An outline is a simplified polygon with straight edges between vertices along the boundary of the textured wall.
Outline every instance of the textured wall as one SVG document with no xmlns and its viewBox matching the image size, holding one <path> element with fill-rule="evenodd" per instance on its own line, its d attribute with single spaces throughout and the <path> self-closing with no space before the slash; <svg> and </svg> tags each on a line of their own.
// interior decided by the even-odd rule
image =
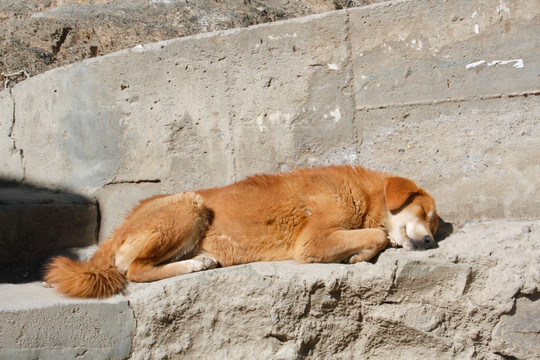
<svg viewBox="0 0 540 360">
<path fill-rule="evenodd" d="M 36 336 L 54 322 L 55 300 L 42 307 L 54 309 L 39 312 L 3 306 L 22 295 L 0 297 L 0 315 L 9 320 L 9 336 L 37 341 L 14 343 L 7 336 L 3 352 L 10 356 L 57 356 L 56 348 L 81 357 L 125 355 L 125 341 L 133 334 L 132 358 L 259 358 L 263 359 L 336 358 L 464 358 L 499 359 L 503 357 L 533 359 L 538 353 L 538 294 L 540 286 L 538 221 L 522 218 L 537 218 L 540 138 L 537 28 L 539 24 L 540 6 L 535 1 L 418 1 L 391 2 L 244 29 L 219 32 L 146 45 L 62 68 L 33 77 L 0 94 L 0 157 L 2 178 L 84 195 L 99 203 L 102 239 L 139 199 L 154 194 L 223 185 L 259 172 L 279 172 L 295 167 L 344 163 L 359 164 L 411 177 L 434 194 L 442 217 L 455 223 L 456 233 L 442 242 L 438 249 L 415 253 L 389 249 L 374 264 L 336 265 L 256 264 L 205 272 L 148 284 L 133 284 L 127 297 L 138 324 L 102 352 L 100 343 L 102 329 L 116 328 L 112 317 L 103 323 L 92 317 L 89 342 L 75 344 L 67 335 L 56 343 Z M 24 321 L 37 325 L 31 333 L 16 319 L 33 313 Z M 497 217 L 493 222 L 458 222 Z M 89 313 L 102 311 L 99 301 Z"/>
<path fill-rule="evenodd" d="M 451 1 L 440 2 L 422 1 L 396 1 L 244 29 L 206 34 L 146 45 L 54 70 L 30 79 L 1 94 L 0 148 L 4 154 L 2 176 L 25 180 L 29 183 L 73 191 L 108 199 L 115 198 L 115 210 L 101 208 L 118 218 L 140 198 L 154 193 L 224 185 L 254 173 L 280 171 L 299 166 L 315 166 L 336 163 L 352 163 L 409 176 L 435 194 L 442 216 L 452 219 L 536 216 L 540 197 L 536 179 L 540 173 L 537 157 L 540 140 L 537 67 L 540 56 L 535 34 L 539 21 L 540 6 L 535 2 Z"/>
</svg>

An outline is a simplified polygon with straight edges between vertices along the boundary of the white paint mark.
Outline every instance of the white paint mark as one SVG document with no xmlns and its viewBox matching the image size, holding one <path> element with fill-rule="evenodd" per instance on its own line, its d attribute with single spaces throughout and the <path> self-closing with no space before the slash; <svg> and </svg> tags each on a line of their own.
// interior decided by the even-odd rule
<svg viewBox="0 0 540 360">
<path fill-rule="evenodd" d="M 143 45 L 141 44 L 139 44 L 135 46 L 131 49 L 136 50 L 141 50 L 143 49 Z"/>
<path fill-rule="evenodd" d="M 362 75 L 361 78 L 362 79 L 367 79 L 367 76 Z"/>
<path fill-rule="evenodd" d="M 398 37 L 400 41 L 405 41 L 406 39 L 400 34 L 399 33 Z"/>
<path fill-rule="evenodd" d="M 479 61 L 471 63 L 466 65 L 466 69 L 469 69 L 474 68 L 486 62 L 483 60 L 481 61 Z"/>
<path fill-rule="evenodd" d="M 503 60 L 505 61 L 500 60 L 496 60 L 491 62 L 486 65 L 489 66 L 493 66 L 498 64 L 503 65 L 505 65 L 511 63 L 516 63 L 512 66 L 515 68 L 523 68 L 524 66 L 523 59 L 515 59 L 513 60 Z"/>
<path fill-rule="evenodd" d="M 277 125 L 283 122 L 281 121 L 284 120 L 286 125 L 290 124 L 290 120 L 292 119 L 292 115 L 288 113 L 284 113 L 280 111 L 276 111 L 276 112 L 270 114 L 269 117 L 270 120 L 272 125 Z"/>
<path fill-rule="evenodd" d="M 281 126 L 282 125 L 286 125 L 290 126 L 291 124 L 292 115 L 288 113 L 284 113 L 280 111 L 276 111 L 270 114 L 262 113 L 257 117 L 256 122 L 258 128 L 260 132 L 266 132 L 268 129 L 267 124 L 270 124 L 271 127 Z"/>
<path fill-rule="evenodd" d="M 266 126 L 265 126 L 263 121 L 265 114 L 262 114 L 258 116 L 256 120 L 257 125 L 260 132 L 265 132 L 267 130 Z"/>
<path fill-rule="evenodd" d="M 266 37 L 270 40 L 279 40 L 285 38 L 296 38 L 297 36 L 297 34 L 295 33 L 291 34 L 287 33 L 285 34 L 276 36 L 270 35 L 269 35 Z"/>
<path fill-rule="evenodd" d="M 479 25 L 477 24 L 475 24 L 474 28 L 474 32 L 477 34 L 479 34 Z"/>
<path fill-rule="evenodd" d="M 340 112 L 339 106 L 336 106 L 336 109 L 330 112 L 330 116 L 332 116 L 333 117 L 335 122 L 338 122 L 341 118 L 342 116 Z"/>
<path fill-rule="evenodd" d="M 416 44 L 416 40 L 414 38 L 412 41 L 411 39 L 411 44 L 414 45 Z"/>
<path fill-rule="evenodd" d="M 472 15 L 471 17 L 474 18 L 477 14 L 476 10 Z"/>
<path fill-rule="evenodd" d="M 498 13 L 501 13 L 499 12 L 503 11 L 507 13 L 510 13 L 510 9 L 507 7 L 506 2 L 505 0 L 500 0 L 500 6 L 499 6 L 496 8 Z"/>
<path fill-rule="evenodd" d="M 344 156 L 346 161 L 348 162 L 352 162 L 356 160 L 358 156 L 358 155 L 354 153 L 352 154 L 346 155 Z"/>
<path fill-rule="evenodd" d="M 364 55 L 365 54 L 361 53 L 358 55 L 359 57 L 364 56 Z"/>
<path fill-rule="evenodd" d="M 512 63 L 514 68 L 523 68 L 524 64 L 523 59 L 513 59 L 511 60 L 496 60 L 489 62 L 487 62 L 484 60 L 479 61 L 471 63 L 466 65 L 466 69 L 469 69 L 474 68 L 485 63 L 488 67 L 494 66 L 497 65 L 506 65 Z"/>
<path fill-rule="evenodd" d="M 339 65 L 335 63 L 332 63 L 328 64 L 329 71 L 330 70 L 335 70 L 335 71 L 339 70 Z"/>
</svg>

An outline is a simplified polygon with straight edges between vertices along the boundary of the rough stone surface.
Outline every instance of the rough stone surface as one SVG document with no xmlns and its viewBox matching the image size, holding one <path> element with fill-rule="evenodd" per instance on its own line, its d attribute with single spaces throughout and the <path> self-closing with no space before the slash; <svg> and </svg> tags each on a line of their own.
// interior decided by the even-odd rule
<svg viewBox="0 0 540 360">
<path fill-rule="evenodd" d="M 120 296 L 101 301 L 72 299 L 61 297 L 37 282 L 23 285 L 0 284 L 0 358 L 6 359 L 122 359 L 129 355 L 131 347 L 131 337 L 136 325 L 132 310 L 129 308 L 127 300 Z"/>
<path fill-rule="evenodd" d="M 532 296 L 526 296 L 520 297 L 516 300 L 515 307 L 508 315 L 503 315 L 493 335 L 496 349 L 502 354 L 519 358 L 536 358 L 540 352 L 540 306 L 538 293 Z"/>
<path fill-rule="evenodd" d="M 131 284 L 127 296 L 137 321 L 130 358 L 259 358 L 263 359 L 342 358 L 534 359 L 538 351 L 538 297 L 540 286 L 538 219 L 539 193 L 539 94 L 537 70 L 540 49 L 535 42 L 540 13 L 537 2 L 445 1 L 396 1 L 237 30 L 222 31 L 138 46 L 37 75 L 0 93 L 0 161 L 2 178 L 96 199 L 101 213 L 101 240 L 139 199 L 153 194 L 224 185 L 256 172 L 282 172 L 294 167 L 352 163 L 411 177 L 436 196 L 440 216 L 454 224 L 455 234 L 441 242 L 439 248 L 420 253 L 388 248 L 374 264 L 299 265 L 292 263 L 262 263 L 209 271 L 148 284 Z M 119 338 L 95 338 L 97 345 L 82 345 L 88 352 L 75 350 L 78 321 L 69 324 L 68 333 L 51 346 L 40 327 L 24 327 L 16 317 L 34 325 L 33 312 L 59 327 L 55 319 L 74 309 L 66 305 L 12 310 L 18 298 L 35 296 L 13 288 L 14 296 L 0 298 L 0 315 L 12 320 L 8 328 L 35 342 L 16 342 L 2 327 L 0 351 L 8 357 L 125 357 L 126 353 L 110 349 L 131 339 L 128 330 Z M 78 1 L 69 1 L 69 6 L 48 10 L 28 21 L 54 18 L 56 35 L 47 39 L 45 47 L 62 45 L 58 54 L 77 54 L 74 26 L 59 45 L 70 11 L 74 14 Z M 98 314 L 108 302 L 95 301 L 88 313 L 97 329 L 110 328 Z M 15 236 L 30 251 L 50 244 L 34 237 Z M 22 219 L 40 219 L 31 209 L 52 205 L 39 202 L 21 207 Z M 29 226 L 13 227 L 3 221 L 2 239 Z M 99 1 L 93 14 L 120 6 Z M 107 318 L 124 310 L 124 305 L 104 313 Z M 10 251 L 9 258 L 31 255 Z M 42 293 L 54 297 L 52 289 L 44 289 Z M 134 22 L 132 28 L 139 32 L 141 23 Z M 82 42 L 82 49 L 98 45 Z"/>
<path fill-rule="evenodd" d="M 388 249 L 380 255 L 376 263 L 308 265 L 299 265 L 291 262 L 259 263 L 202 272 L 149 284 L 131 284 L 127 295 L 137 320 L 137 328 L 133 340 L 132 359 L 176 358 L 279 359 L 323 358 L 350 359 L 408 359 L 415 358 L 460 359 L 501 359 L 505 356 L 521 359 L 536 359 L 538 352 L 538 291 L 540 287 L 540 243 L 539 220 L 524 222 L 499 220 L 488 222 L 470 222 L 439 243 L 439 248 L 421 252 L 408 252 L 402 249 Z M 530 228 L 526 233 L 522 230 L 524 225 Z"/>
<path fill-rule="evenodd" d="M 540 274 L 540 220 L 521 221 L 497 220 L 467 223 L 454 229 L 454 234 L 440 241 L 438 248 L 420 252 L 408 252 L 402 249 L 386 249 L 374 263 L 345 264 L 315 264 L 299 265 L 292 262 L 257 263 L 196 273 L 146 284 L 130 284 L 125 297 L 117 296 L 107 300 L 82 300 L 65 298 L 38 283 L 20 285 L 0 284 L 0 355 L 2 359 L 63 358 L 198 359 L 202 357 L 213 359 L 321 359 L 400 359 L 423 358 L 452 359 L 537 359 Z"/>
</svg>

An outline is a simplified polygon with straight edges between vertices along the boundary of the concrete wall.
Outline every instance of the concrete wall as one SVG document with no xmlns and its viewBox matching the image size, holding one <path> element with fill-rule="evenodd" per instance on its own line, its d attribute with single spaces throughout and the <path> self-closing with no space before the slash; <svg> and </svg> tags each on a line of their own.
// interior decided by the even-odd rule
<svg viewBox="0 0 540 360">
<path fill-rule="evenodd" d="M 540 5 L 533 1 L 399 1 L 240 30 L 221 32 L 146 45 L 38 75 L 0 94 L 0 179 L 31 184 L 33 206 L 79 204 L 70 193 L 80 193 L 87 209 L 93 208 L 92 197 L 99 203 L 101 223 L 102 238 L 138 199 L 154 193 L 223 185 L 257 172 L 278 172 L 294 167 L 344 163 L 359 164 L 411 177 L 435 195 L 441 215 L 449 221 L 482 218 L 537 218 L 540 138 L 539 70 L 540 49 L 537 45 Z M 389 248 L 374 264 L 339 265 L 253 264 L 186 275 L 150 284 L 131 284 L 126 295 L 103 301 L 61 300 L 54 291 L 35 284 L 18 285 L 0 284 L 1 358 L 201 358 L 264 358 L 285 359 L 339 357 L 381 359 L 439 358 L 532 359 L 537 358 L 540 278 L 538 220 L 468 222 L 436 248 L 422 253 Z M 35 194 L 42 186 L 62 190 L 58 196 Z M 0 205 L 25 209 L 16 198 L 8 205 L 0 195 Z M 22 214 L 17 222 L 25 226 L 35 216 Z M 6 234 L 0 230 L 0 248 L 6 252 Z"/>
<path fill-rule="evenodd" d="M 507 218 L 536 217 L 540 199 L 538 186 L 540 137 L 539 69 L 540 49 L 537 41 L 540 7 L 536 1 L 397 1 L 238 30 L 211 33 L 137 47 L 35 76 L 0 94 L 0 149 L 2 153 L 2 177 L 94 196 L 102 207 L 102 238 L 140 198 L 160 192 L 171 192 L 224 185 L 258 172 L 277 172 L 296 167 L 345 163 L 358 164 L 410 177 L 434 194 L 442 217 L 452 221 L 473 218 Z"/>
</svg>

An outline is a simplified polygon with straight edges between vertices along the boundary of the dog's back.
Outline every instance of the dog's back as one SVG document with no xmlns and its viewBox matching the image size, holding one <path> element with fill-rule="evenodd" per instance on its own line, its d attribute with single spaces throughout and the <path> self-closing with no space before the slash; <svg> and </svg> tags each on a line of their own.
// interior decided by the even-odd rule
<svg viewBox="0 0 540 360">
<path fill-rule="evenodd" d="M 333 166 L 322 168 L 301 170 L 275 175 L 257 175 L 240 182 L 221 188 L 198 191 L 215 215 L 206 237 L 201 240 L 200 248 L 218 259 L 221 264 L 228 265 L 257 261 L 288 260 L 293 259 L 298 261 L 302 258 L 303 238 L 315 225 L 322 225 L 328 228 L 338 227 L 352 229 L 379 227 L 384 206 L 379 196 L 370 196 L 383 192 L 385 174 L 364 169 L 346 166 Z M 236 244 L 234 254 L 228 255 L 231 242 Z"/>
</svg>

